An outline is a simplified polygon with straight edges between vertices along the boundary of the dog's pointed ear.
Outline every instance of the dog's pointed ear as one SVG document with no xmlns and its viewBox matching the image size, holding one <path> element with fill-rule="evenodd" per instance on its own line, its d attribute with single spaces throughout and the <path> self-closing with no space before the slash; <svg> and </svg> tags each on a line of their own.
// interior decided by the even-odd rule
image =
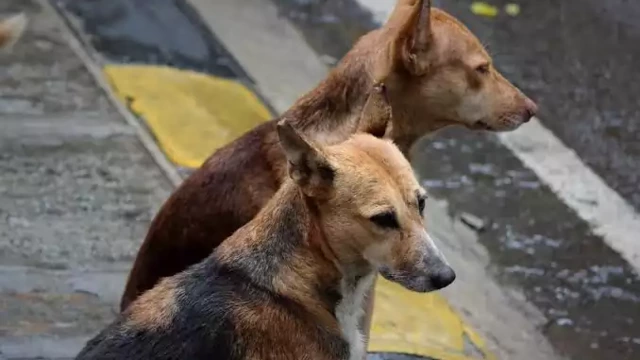
<svg viewBox="0 0 640 360">
<path fill-rule="evenodd" d="M 282 120 L 276 125 L 280 143 L 283 149 L 289 165 L 289 175 L 298 185 L 306 195 L 313 197 L 318 197 L 329 192 L 332 186 L 335 174 L 333 170 L 323 153 L 306 140 L 286 120 Z"/>
<path fill-rule="evenodd" d="M 427 71 L 429 60 L 427 55 L 433 42 L 433 37 L 431 23 L 431 0 L 399 0 L 386 25 L 393 34 L 392 44 L 390 48 L 393 52 L 393 58 L 402 60 L 404 66 L 413 74 L 418 76 L 423 74 Z"/>
<path fill-rule="evenodd" d="M 386 93 L 386 88 L 384 83 L 375 83 L 361 112 L 359 122 L 359 127 L 358 131 L 368 133 L 379 138 L 387 137 L 392 125 L 392 108 Z"/>
</svg>

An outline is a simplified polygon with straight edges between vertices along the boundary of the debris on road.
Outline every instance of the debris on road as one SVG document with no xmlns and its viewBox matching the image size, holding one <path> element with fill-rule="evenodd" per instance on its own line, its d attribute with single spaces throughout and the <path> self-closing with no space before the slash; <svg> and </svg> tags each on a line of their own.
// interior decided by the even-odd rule
<svg viewBox="0 0 640 360">
<path fill-rule="evenodd" d="M 508 3 L 510 4 L 506 4 L 504 9 L 506 13 L 510 16 L 514 17 L 519 15 L 520 13 L 520 5 L 515 3 Z"/>
<path fill-rule="evenodd" d="M 471 12 L 477 15 L 487 17 L 493 17 L 497 16 L 499 12 L 498 8 L 494 6 L 484 2 L 473 2 L 471 5 Z"/>
<path fill-rule="evenodd" d="M 484 231 L 485 227 L 485 221 L 479 217 L 470 213 L 465 212 L 461 212 L 459 216 L 460 221 L 470 228 L 478 232 Z"/>
</svg>

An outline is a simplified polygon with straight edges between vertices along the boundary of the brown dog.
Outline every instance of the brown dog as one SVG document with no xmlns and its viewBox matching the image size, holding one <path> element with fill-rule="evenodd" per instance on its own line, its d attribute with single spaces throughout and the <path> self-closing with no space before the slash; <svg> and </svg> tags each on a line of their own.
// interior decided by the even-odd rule
<svg viewBox="0 0 640 360">
<path fill-rule="evenodd" d="M 317 147 L 307 142 L 289 125 L 282 123 L 277 129 L 292 180 L 286 181 L 258 215 L 221 244 L 207 259 L 179 274 L 164 280 L 140 297 L 109 327 L 88 343 L 77 359 L 162 359 L 297 360 L 301 359 L 358 360 L 366 354 L 364 340 L 357 325 L 363 311 L 364 298 L 378 272 L 413 291 L 426 292 L 448 286 L 456 276 L 426 233 L 423 217 L 425 191 L 419 185 L 410 165 L 403 155 L 390 141 L 359 133 L 339 145 Z"/>
<path fill-rule="evenodd" d="M 360 114 L 374 83 L 384 79 L 388 99 L 394 111 L 392 122 L 382 129 L 406 154 L 414 142 L 424 135 L 450 125 L 461 125 L 468 128 L 501 131 L 514 129 L 531 118 L 536 110 L 535 104 L 499 74 L 492 64 L 490 57 L 476 37 L 456 19 L 440 10 L 430 10 L 429 1 L 400 0 L 389 20 L 383 27 L 364 36 L 321 84 L 300 99 L 282 117 L 291 120 L 295 128 L 302 131 L 307 138 L 329 143 L 341 141 L 358 132 L 382 133 L 379 119 L 361 118 Z M 138 296 L 155 285 L 161 278 L 175 274 L 204 259 L 226 238 L 253 218 L 280 187 L 286 177 L 286 158 L 277 144 L 276 121 L 271 121 L 257 127 L 240 138 L 218 150 L 172 194 L 153 221 L 131 271 L 121 304 L 123 310 Z"/>
<path fill-rule="evenodd" d="M 26 16 L 23 14 L 18 14 L 0 21 L 0 49 L 12 47 L 11 46 L 15 43 L 25 30 L 27 22 Z"/>
</svg>

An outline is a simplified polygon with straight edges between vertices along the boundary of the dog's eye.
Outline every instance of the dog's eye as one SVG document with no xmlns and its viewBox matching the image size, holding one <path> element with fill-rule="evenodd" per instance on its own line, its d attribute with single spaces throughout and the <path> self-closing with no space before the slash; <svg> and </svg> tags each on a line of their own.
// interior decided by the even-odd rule
<svg viewBox="0 0 640 360">
<path fill-rule="evenodd" d="M 418 207 L 420 214 L 422 214 L 424 210 L 425 206 L 425 198 L 427 197 L 420 195 L 418 195 Z"/>
<path fill-rule="evenodd" d="M 483 64 L 478 66 L 477 66 L 475 70 L 479 73 L 484 75 L 489 73 L 490 67 L 490 65 L 488 64 Z"/>
<path fill-rule="evenodd" d="M 371 221 L 378 226 L 382 228 L 389 229 L 399 229 L 399 224 L 395 212 L 391 211 L 378 214 L 370 217 L 370 222 Z"/>
</svg>

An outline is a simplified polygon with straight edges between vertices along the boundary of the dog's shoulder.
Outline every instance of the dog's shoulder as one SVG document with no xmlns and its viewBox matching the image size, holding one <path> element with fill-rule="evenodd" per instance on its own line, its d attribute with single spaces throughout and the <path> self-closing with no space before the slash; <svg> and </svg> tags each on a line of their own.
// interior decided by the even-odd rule
<svg viewBox="0 0 640 360">
<path fill-rule="evenodd" d="M 243 222 L 247 222 L 273 195 L 280 187 L 286 174 L 286 164 L 283 153 L 278 142 L 276 130 L 276 120 L 271 120 L 256 127 L 237 139 L 216 151 L 199 169 L 186 179 L 180 190 L 181 197 L 187 196 L 190 200 L 205 199 L 217 199 L 210 206 L 213 211 L 217 208 L 229 209 L 242 215 Z M 221 198 L 228 199 L 229 203 L 221 203 Z M 244 188 L 243 192 L 237 193 L 237 188 Z M 226 194 L 237 194 L 234 196 L 226 196 Z M 208 208 L 207 204 L 202 205 Z"/>
</svg>

